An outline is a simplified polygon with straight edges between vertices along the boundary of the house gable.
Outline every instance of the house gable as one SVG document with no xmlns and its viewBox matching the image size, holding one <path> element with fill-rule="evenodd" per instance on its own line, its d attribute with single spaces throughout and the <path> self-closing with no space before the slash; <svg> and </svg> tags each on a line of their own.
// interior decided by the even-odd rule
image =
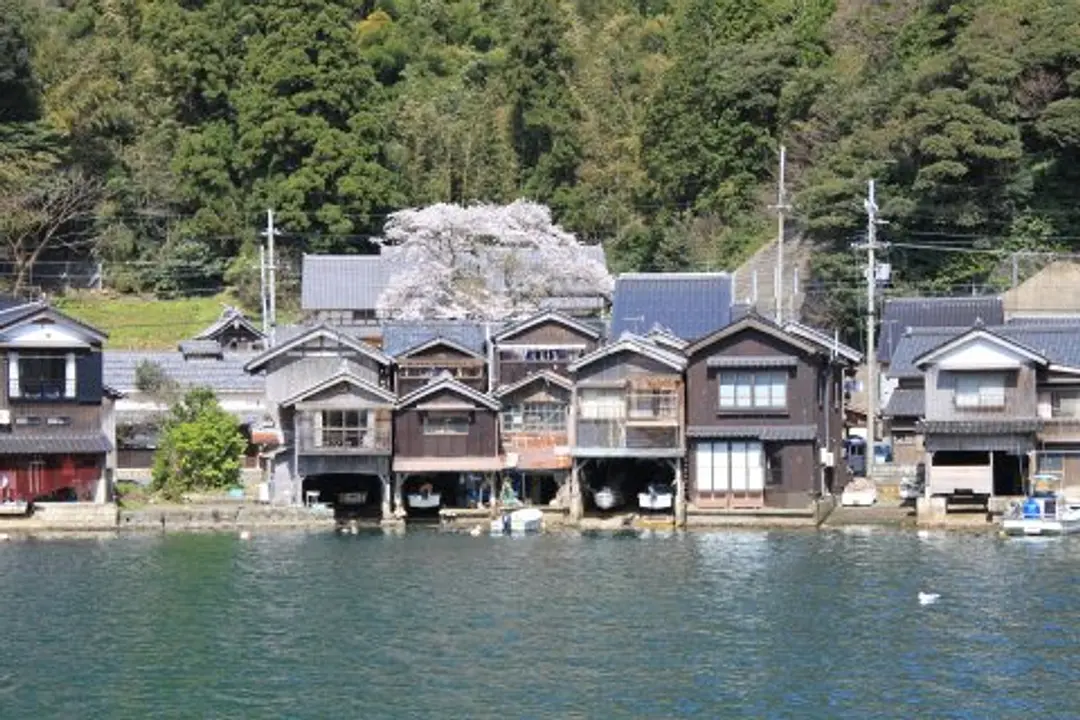
<svg viewBox="0 0 1080 720">
<path fill-rule="evenodd" d="M 483 355 L 447 338 L 437 337 L 399 353 L 395 358 L 400 361 L 415 362 L 472 359 L 484 360 Z"/>
<path fill-rule="evenodd" d="M 790 353 L 794 350 L 797 354 L 812 355 L 819 351 L 816 345 L 796 337 L 774 324 L 752 314 L 745 317 L 693 343 L 686 348 L 686 354 L 692 359 L 701 354 L 711 354 L 717 347 L 732 346 L 736 337 L 744 334 L 757 338 L 757 344 L 762 348 L 778 353 Z M 759 350 L 756 354 L 767 354 Z"/>
<path fill-rule="evenodd" d="M 646 358 L 675 372 L 681 372 L 686 366 L 686 359 L 675 353 L 657 346 L 643 339 L 625 333 L 619 341 L 599 348 L 569 366 L 569 371 L 577 373 L 592 365 L 608 358 L 617 359 L 620 354 L 633 354 Z"/>
<path fill-rule="evenodd" d="M 551 344 L 584 344 L 589 342 L 596 343 L 600 338 L 600 332 L 596 329 L 556 311 L 546 311 L 532 316 L 501 331 L 492 339 L 498 344 L 530 344 L 534 343 Z"/>
<path fill-rule="evenodd" d="M 282 406 L 287 407 L 302 403 L 315 404 L 341 404 L 353 407 L 365 404 L 385 406 L 393 404 L 397 398 L 391 393 L 350 373 L 344 372 L 312 386 L 281 402 Z"/>
<path fill-rule="evenodd" d="M 347 349 L 365 356 L 378 365 L 389 366 L 394 361 L 382 352 L 362 341 L 347 336 L 324 325 L 319 325 L 294 337 L 287 342 L 272 348 L 249 362 L 244 368 L 249 372 L 256 372 L 265 368 L 274 360 L 292 355 L 310 356 L 329 355 L 340 355 L 341 349 Z"/>
<path fill-rule="evenodd" d="M 456 407 L 467 406 L 497 411 L 500 407 L 499 401 L 475 390 L 452 378 L 447 372 L 434 380 L 401 398 L 397 406 L 399 410 L 439 407 Z"/>
<path fill-rule="evenodd" d="M 104 333 L 48 306 L 40 305 L 33 309 L 28 308 L 27 314 L 12 314 L 13 319 L 0 330 L 0 346 L 16 349 L 21 348 L 89 348 L 101 345 L 108 336 Z"/>
<path fill-rule="evenodd" d="M 498 388 L 494 393 L 503 403 L 517 402 L 567 402 L 573 385 L 566 377 L 547 371 L 543 371 L 529 376 L 515 383 Z"/>
<path fill-rule="evenodd" d="M 922 368 L 933 366 L 946 370 L 1001 370 L 1016 369 L 1029 364 L 1044 365 L 1048 362 L 1044 356 L 1024 346 L 985 330 L 977 329 L 963 334 L 916 358 L 915 366 Z"/>
</svg>

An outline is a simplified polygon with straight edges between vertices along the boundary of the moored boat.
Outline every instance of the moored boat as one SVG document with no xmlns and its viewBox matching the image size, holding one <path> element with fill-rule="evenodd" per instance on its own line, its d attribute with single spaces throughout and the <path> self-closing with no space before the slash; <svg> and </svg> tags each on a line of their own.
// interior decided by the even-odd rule
<svg viewBox="0 0 1080 720">
<path fill-rule="evenodd" d="M 651 484 L 646 491 L 638 494 L 638 501 L 640 509 L 656 511 L 672 509 L 674 496 L 671 487 L 657 484 Z"/>
<path fill-rule="evenodd" d="M 441 494 L 437 492 L 429 485 L 425 485 L 416 492 L 407 494 L 407 501 L 410 508 L 419 510 L 430 509 L 435 509 L 439 507 L 441 503 Z"/>
<path fill-rule="evenodd" d="M 1060 482 L 1056 477 L 1043 475 L 1033 478 L 1031 491 L 1022 502 L 1014 503 L 1005 514 L 1002 520 L 1002 528 L 1007 536 L 1056 536 L 1074 534 L 1080 532 L 1080 504 L 1070 502 L 1059 488 Z"/>
<path fill-rule="evenodd" d="M 536 508 L 525 508 L 505 513 L 491 522 L 491 533 L 496 534 L 539 532 L 543 526 L 543 512 Z"/>
<path fill-rule="evenodd" d="M 594 493 L 594 501 L 598 509 L 604 511 L 611 510 L 622 503 L 622 496 L 619 490 L 610 486 L 605 486 Z"/>
</svg>

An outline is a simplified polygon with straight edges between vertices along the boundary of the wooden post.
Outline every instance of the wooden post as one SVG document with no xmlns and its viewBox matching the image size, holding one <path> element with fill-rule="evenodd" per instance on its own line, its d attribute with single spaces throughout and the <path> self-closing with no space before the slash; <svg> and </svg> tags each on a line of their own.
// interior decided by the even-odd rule
<svg viewBox="0 0 1080 720">
<path fill-rule="evenodd" d="M 406 476 L 401 473 L 394 474 L 393 512 L 396 518 L 405 518 L 407 514 L 403 499 L 403 485 Z"/>
<path fill-rule="evenodd" d="M 500 498 L 501 489 L 500 476 L 496 473 L 487 473 L 486 475 L 488 484 L 491 489 L 490 502 L 490 516 L 493 518 L 498 516 L 501 503 L 501 496 Z"/>
<path fill-rule="evenodd" d="M 569 518 L 572 522 L 577 523 L 583 518 L 584 510 L 584 506 L 580 478 L 580 460 L 573 459 L 570 480 L 570 507 Z"/>
<path fill-rule="evenodd" d="M 675 526 L 679 528 L 685 527 L 687 523 L 687 500 L 686 485 L 682 470 L 682 462 L 681 458 L 673 459 L 674 477 L 675 501 L 674 505 L 675 517 Z"/>
<path fill-rule="evenodd" d="M 392 520 L 393 518 L 392 488 L 389 474 L 380 474 L 381 490 L 381 516 L 383 521 Z"/>
</svg>

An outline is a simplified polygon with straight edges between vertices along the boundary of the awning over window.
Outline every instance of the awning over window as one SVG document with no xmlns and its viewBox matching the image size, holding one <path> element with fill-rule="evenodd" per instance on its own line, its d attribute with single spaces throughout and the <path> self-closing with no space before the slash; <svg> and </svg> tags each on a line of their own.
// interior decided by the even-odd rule
<svg viewBox="0 0 1080 720">
<path fill-rule="evenodd" d="M 798 365 L 798 360 L 795 356 L 785 355 L 747 356 L 718 356 L 707 357 L 706 363 L 708 367 L 725 368 L 761 368 L 784 367 L 794 367 Z"/>
<path fill-rule="evenodd" d="M 693 438 L 730 439 L 759 439 L 765 441 L 807 441 L 814 440 L 817 436 L 817 428 L 812 425 L 787 425 L 749 426 L 734 427 L 708 426 L 688 426 L 687 431 L 687 436 Z"/>
</svg>

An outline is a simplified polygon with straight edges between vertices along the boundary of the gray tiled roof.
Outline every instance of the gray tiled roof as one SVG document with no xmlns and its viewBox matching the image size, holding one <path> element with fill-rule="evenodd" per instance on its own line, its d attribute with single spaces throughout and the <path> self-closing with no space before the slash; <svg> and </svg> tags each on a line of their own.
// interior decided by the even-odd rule
<svg viewBox="0 0 1080 720">
<path fill-rule="evenodd" d="M 209 387 L 218 393 L 250 393 L 261 392 L 264 388 L 263 376 L 247 374 L 244 369 L 245 363 L 256 357 L 258 353 L 228 353 L 221 359 L 194 359 L 186 360 L 180 352 L 124 351 L 106 349 L 103 354 L 104 383 L 126 393 L 139 392 L 135 385 L 136 369 L 141 361 L 156 362 L 168 376 L 186 388 L 201 386 Z"/>
<path fill-rule="evenodd" d="M 906 297 L 888 299 L 884 305 L 878 339 L 878 361 L 889 362 L 906 330 L 910 328 L 954 327 L 970 327 L 978 322 L 990 326 L 1000 325 L 1004 323 L 1003 303 L 1000 297 Z"/>
<path fill-rule="evenodd" d="M 464 321 L 448 321 L 406 322 L 388 322 L 383 324 L 383 351 L 392 357 L 436 338 L 443 338 L 454 342 L 479 354 L 484 354 L 486 347 L 486 337 L 484 325 L 480 323 Z M 492 337 L 498 332 L 501 326 L 493 325 L 491 329 Z"/>
<path fill-rule="evenodd" d="M 195 339 L 183 341 L 179 345 L 179 351 L 186 356 L 203 356 L 220 357 L 224 354 L 221 346 L 216 340 Z"/>
<path fill-rule="evenodd" d="M 1011 324 L 984 327 L 987 331 L 1016 343 L 1047 358 L 1050 363 L 1072 367 L 1080 367 L 1080 320 L 1063 319 L 1056 323 L 1042 322 L 1031 324 Z M 889 370 L 889 376 L 896 378 L 921 378 L 922 372 L 912 364 L 915 359 L 971 329 L 967 327 L 947 328 L 914 328 L 904 335 L 897 345 Z"/>
<path fill-rule="evenodd" d="M 0 435 L 0 454 L 11 454 L 20 455 L 44 453 L 53 454 L 89 454 L 106 453 L 113 449 L 111 441 L 102 433 L 98 432 L 57 431 L 38 435 Z"/>
<path fill-rule="evenodd" d="M 813 425 L 776 425 L 760 426 L 746 425 L 737 427 L 697 426 L 689 426 L 686 431 L 687 436 L 699 438 L 736 439 L 740 438 L 755 439 L 766 441 L 804 441 L 816 439 L 818 429 Z"/>
<path fill-rule="evenodd" d="M 611 337 L 619 337 L 624 332 L 645 333 L 656 324 L 660 324 L 682 339 L 695 340 L 729 324 L 731 317 L 732 281 L 728 273 L 634 273 L 620 275 L 616 280 L 611 321 Z"/>
<path fill-rule="evenodd" d="M 977 420 L 932 421 L 923 420 L 918 423 L 918 428 L 927 433 L 942 433 L 972 435 L 986 435 L 1019 433 L 1023 434 L 1036 432 L 1042 427 L 1042 422 L 1036 418 L 1021 419 Z"/>
<path fill-rule="evenodd" d="M 374 309 L 381 294 L 387 285 L 391 271 L 390 261 L 379 255 L 304 255 L 302 260 L 301 305 L 304 310 L 363 309 Z"/>
<path fill-rule="evenodd" d="M 209 326 L 199 333 L 195 335 L 193 339 L 200 340 L 212 339 L 235 322 L 244 327 L 257 336 L 262 337 L 262 333 L 261 329 L 257 327 L 246 317 L 242 311 L 232 307 L 226 307 L 219 318 Z"/>
<path fill-rule="evenodd" d="M 754 368 L 783 367 L 793 367 L 798 365 L 798 360 L 795 356 L 784 355 L 741 356 L 723 355 L 719 355 L 706 358 L 707 367 L 730 368 Z"/>
<path fill-rule="evenodd" d="M 381 255 L 304 255 L 302 263 L 301 292 L 301 306 L 305 311 L 328 310 L 374 310 L 394 271 L 393 248 L 384 248 Z M 603 306 L 603 300 L 593 287 L 584 287 L 544 301 L 552 308 L 571 310 L 593 309 Z M 606 263 L 604 248 L 599 245 L 586 245 L 582 247 L 582 257 Z M 493 281 L 497 287 L 501 280 L 496 276 Z"/>
<path fill-rule="evenodd" d="M 934 328 L 912 328 L 902 337 L 898 341 L 889 366 L 888 376 L 895 378 L 920 378 L 924 373 L 913 365 L 915 359 L 941 345 L 969 329 L 968 327 L 938 327 Z"/>
<path fill-rule="evenodd" d="M 922 417 L 925 412 L 925 393 L 923 389 L 907 388 L 897 388 L 893 392 L 881 415 L 887 417 Z"/>
</svg>

